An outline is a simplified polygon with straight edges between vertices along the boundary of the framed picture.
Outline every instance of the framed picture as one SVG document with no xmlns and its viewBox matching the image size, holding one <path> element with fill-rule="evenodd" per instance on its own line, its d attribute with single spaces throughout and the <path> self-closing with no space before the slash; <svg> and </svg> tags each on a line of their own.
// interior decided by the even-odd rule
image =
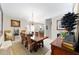
<svg viewBox="0 0 79 59">
<path fill-rule="evenodd" d="M 46 26 L 46 30 L 48 30 L 48 26 Z"/>
<path fill-rule="evenodd" d="M 57 20 L 57 30 L 64 30 L 66 28 L 62 28 L 61 24 L 61 20 Z"/>
<path fill-rule="evenodd" d="M 18 20 L 11 20 L 11 27 L 20 27 L 20 21 Z"/>
</svg>

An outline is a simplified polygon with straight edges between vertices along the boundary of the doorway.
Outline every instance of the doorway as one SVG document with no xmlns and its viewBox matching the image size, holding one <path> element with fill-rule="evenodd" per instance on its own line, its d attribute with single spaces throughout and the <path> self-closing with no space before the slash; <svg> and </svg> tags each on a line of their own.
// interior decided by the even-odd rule
<svg viewBox="0 0 79 59">
<path fill-rule="evenodd" d="M 48 36 L 51 40 L 52 36 L 51 38 L 52 34 L 51 36 L 52 32 L 51 29 L 52 31 L 52 19 L 50 18 L 51 19 L 46 19 L 46 23 L 45 21 L 46 25 L 46 36 Z"/>
</svg>

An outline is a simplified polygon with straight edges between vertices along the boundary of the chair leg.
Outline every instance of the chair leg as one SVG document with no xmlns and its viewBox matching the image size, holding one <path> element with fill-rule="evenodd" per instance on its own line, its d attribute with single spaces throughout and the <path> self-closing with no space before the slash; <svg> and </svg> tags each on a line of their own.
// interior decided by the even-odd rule
<svg viewBox="0 0 79 59">
<path fill-rule="evenodd" d="M 28 50 L 28 42 L 25 42 L 25 49 L 27 47 Z"/>
<path fill-rule="evenodd" d="M 44 42 L 42 40 L 42 47 L 44 47 Z"/>
<path fill-rule="evenodd" d="M 25 44 L 25 49 L 27 47 L 28 50 L 27 44 Z"/>
<path fill-rule="evenodd" d="M 32 53 L 32 50 L 29 51 Z"/>
<path fill-rule="evenodd" d="M 38 47 L 37 42 L 34 46 L 34 51 L 37 52 Z"/>
<path fill-rule="evenodd" d="M 23 44 L 23 39 L 21 43 Z"/>
<path fill-rule="evenodd" d="M 28 50 L 31 54 L 33 50 L 32 46 L 33 48 L 33 46 L 28 45 Z"/>
<path fill-rule="evenodd" d="M 34 45 L 30 47 L 30 52 L 33 53 L 31 52 L 36 50 L 34 50 L 35 46 Z"/>
<path fill-rule="evenodd" d="M 38 48 L 40 48 L 40 41 L 38 44 Z"/>
</svg>

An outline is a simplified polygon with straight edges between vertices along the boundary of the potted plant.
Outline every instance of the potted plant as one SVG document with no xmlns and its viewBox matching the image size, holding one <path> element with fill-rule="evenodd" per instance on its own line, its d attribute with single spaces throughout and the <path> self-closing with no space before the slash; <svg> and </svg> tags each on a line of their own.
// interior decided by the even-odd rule
<svg viewBox="0 0 79 59">
<path fill-rule="evenodd" d="M 65 37 L 64 41 L 68 43 L 74 44 L 75 40 L 75 35 L 73 30 L 75 29 L 75 25 L 77 24 L 76 19 L 78 18 L 77 14 L 69 12 L 70 13 L 65 14 L 61 20 L 61 24 L 63 29 L 64 27 L 67 31 L 67 35 Z"/>
</svg>

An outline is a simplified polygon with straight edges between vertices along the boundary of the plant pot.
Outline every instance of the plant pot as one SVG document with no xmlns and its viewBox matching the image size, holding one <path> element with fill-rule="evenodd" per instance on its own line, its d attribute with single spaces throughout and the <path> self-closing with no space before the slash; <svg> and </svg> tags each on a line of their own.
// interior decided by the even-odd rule
<svg viewBox="0 0 79 59">
<path fill-rule="evenodd" d="M 68 32 L 65 37 L 64 42 L 71 43 L 69 44 L 74 44 L 75 42 L 75 37 L 74 32 Z"/>
</svg>

